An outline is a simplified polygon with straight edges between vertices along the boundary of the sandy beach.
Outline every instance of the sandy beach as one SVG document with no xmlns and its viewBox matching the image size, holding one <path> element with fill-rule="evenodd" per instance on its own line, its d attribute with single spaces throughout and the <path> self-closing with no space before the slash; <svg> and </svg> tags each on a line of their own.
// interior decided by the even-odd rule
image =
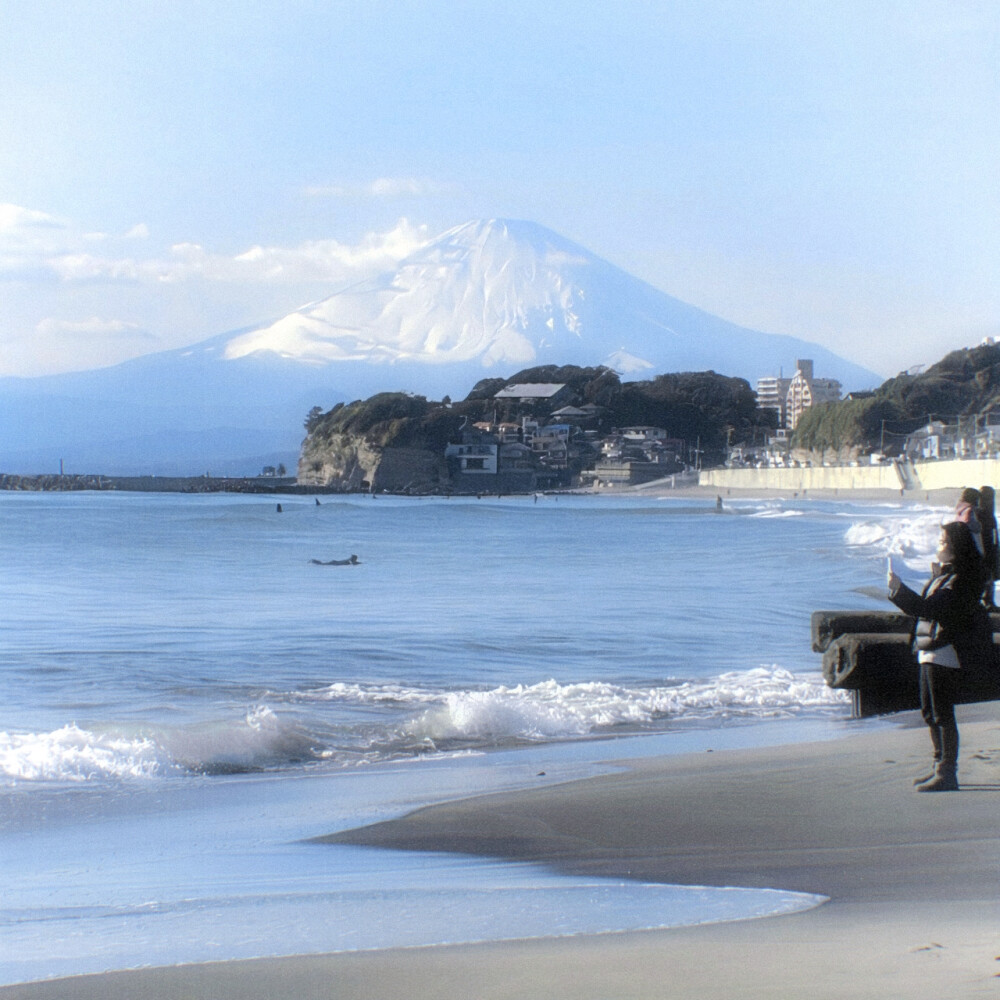
<svg viewBox="0 0 1000 1000">
<path fill-rule="evenodd" d="M 538 997 L 579 1000 L 668 997 L 727 998 L 995 997 L 1000 986 L 1000 707 L 992 703 L 962 709 L 961 793 L 916 794 L 910 782 L 928 758 L 928 740 L 915 716 L 899 716 L 900 728 L 859 733 L 838 741 L 753 750 L 725 750 L 631 763 L 620 773 L 513 793 L 486 796 L 428 807 L 397 820 L 330 836 L 329 841 L 397 848 L 454 851 L 544 861 L 568 872 L 694 885 L 764 886 L 823 894 L 830 902 L 794 915 L 662 931 L 220 963 L 114 973 L 0 989 L 1 998 L 252 1000 L 277 997 L 465 1000 Z"/>
<path fill-rule="evenodd" d="M 757 499 L 767 500 L 864 501 L 893 504 L 900 503 L 926 503 L 948 507 L 953 506 L 961 491 L 960 487 L 925 490 L 911 490 L 902 494 L 896 489 L 841 489 L 819 488 L 803 490 L 755 487 L 742 488 L 684 484 L 671 488 L 663 480 L 638 486 L 608 487 L 586 491 L 599 495 L 617 493 L 655 497 L 660 499 L 681 498 L 715 499 L 720 496 L 724 502 Z"/>
</svg>

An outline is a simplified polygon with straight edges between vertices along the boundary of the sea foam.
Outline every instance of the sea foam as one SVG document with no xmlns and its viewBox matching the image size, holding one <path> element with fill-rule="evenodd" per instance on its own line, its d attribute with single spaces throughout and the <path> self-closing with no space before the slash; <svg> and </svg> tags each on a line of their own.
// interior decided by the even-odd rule
<svg viewBox="0 0 1000 1000">
<path fill-rule="evenodd" d="M 908 516 L 885 517 L 853 523 L 847 530 L 844 537 L 847 545 L 877 557 L 896 556 L 908 567 L 915 572 L 925 573 L 936 549 L 942 523 L 948 519 L 947 511 L 931 510 Z"/>
<path fill-rule="evenodd" d="M 457 691 L 441 696 L 440 703 L 423 711 L 408 726 L 413 737 L 490 743 L 567 738 L 666 728 L 686 723 L 722 721 L 735 718 L 773 718 L 815 712 L 842 712 L 847 702 L 844 693 L 829 689 L 818 676 L 795 674 L 777 666 L 725 673 L 710 679 L 679 681 L 644 688 L 598 682 L 562 684 L 549 680 L 532 685 L 503 686 L 484 691 Z"/>
<path fill-rule="evenodd" d="M 144 732 L 136 734 L 88 729 L 71 724 L 50 732 L 34 733 L 0 732 L 0 782 L 78 782 L 142 780 L 170 775 L 242 773 L 283 766 L 313 756 L 309 735 L 265 706 L 256 706 L 240 720 L 226 720 L 181 727 L 146 727 Z"/>
<path fill-rule="evenodd" d="M 74 724 L 46 733 L 15 734 L 0 732 L 0 778 L 27 781 L 61 781 L 80 782 L 102 778 L 147 778 L 159 773 L 163 765 L 160 752 L 154 741 L 146 738 L 130 738 L 100 734 L 81 729 Z"/>
</svg>

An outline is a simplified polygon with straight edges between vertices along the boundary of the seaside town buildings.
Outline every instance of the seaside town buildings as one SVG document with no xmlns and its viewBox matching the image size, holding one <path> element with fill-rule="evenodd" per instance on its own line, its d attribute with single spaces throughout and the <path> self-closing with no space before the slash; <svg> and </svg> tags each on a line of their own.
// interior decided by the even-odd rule
<svg viewBox="0 0 1000 1000">
<path fill-rule="evenodd" d="M 902 451 L 905 458 L 911 460 L 938 460 L 975 458 L 1000 459 L 1000 414 L 962 416 L 950 423 L 932 418 L 927 424 L 906 436 Z"/>
<path fill-rule="evenodd" d="M 583 407 L 564 406 L 547 416 L 524 415 L 518 420 L 483 420 L 463 429 L 460 440 L 447 445 L 446 454 L 452 487 L 457 493 L 530 492 L 576 484 L 599 487 L 634 485 L 681 476 L 697 463 L 698 444 L 671 437 L 667 428 L 641 425 L 616 428 L 606 432 L 597 430 L 602 408 L 591 404 Z M 740 446 L 732 450 L 727 466 L 798 466 L 788 457 L 789 421 L 797 421 L 807 407 L 840 398 L 840 387 L 836 380 L 814 378 L 811 363 L 800 361 L 792 379 L 761 379 L 765 389 L 763 407 L 769 399 L 782 415 L 786 425 L 775 429 L 766 446 L 756 449 Z M 1000 413 L 993 423 L 991 415 L 956 418 L 952 422 L 930 419 L 926 425 L 906 436 L 899 457 L 892 460 L 902 471 L 908 462 L 971 458 L 1000 459 Z M 529 408 L 538 399 L 551 399 L 563 387 L 521 385 L 493 398 L 512 399 Z M 869 456 L 872 465 L 890 461 L 879 451 Z"/>
<path fill-rule="evenodd" d="M 777 428 L 763 450 L 753 453 L 747 448 L 735 448 L 727 465 L 762 464 L 780 466 L 787 464 L 788 440 L 805 410 L 820 403 L 840 401 L 842 388 L 837 380 L 816 378 L 811 360 L 797 360 L 795 373 L 790 379 L 779 375 L 759 378 L 757 386 L 758 405 L 763 409 L 773 410 L 777 418 Z M 902 460 L 915 461 L 979 458 L 1000 460 L 1000 414 L 971 415 L 943 419 L 929 416 L 925 425 L 907 435 L 888 430 L 883 425 L 883 437 L 893 438 L 893 450 Z M 869 457 L 873 464 L 887 460 L 883 447 Z M 869 391 L 848 394 L 847 400 L 872 396 Z"/>
<path fill-rule="evenodd" d="M 841 383 L 835 379 L 816 377 L 812 359 L 797 359 L 795 373 L 789 379 L 780 374 L 776 376 L 765 376 L 758 379 L 756 391 L 759 408 L 775 412 L 777 426 L 761 449 L 737 448 L 730 457 L 730 464 L 761 464 L 781 466 L 785 464 L 791 435 L 806 409 L 821 403 L 840 401 L 841 395 Z"/>
<path fill-rule="evenodd" d="M 535 415 L 536 404 L 545 403 L 545 410 L 571 395 L 566 385 L 544 383 L 507 385 L 492 397 L 499 403 L 493 420 L 483 420 L 462 429 L 460 439 L 446 446 L 445 455 L 453 488 L 461 492 L 525 492 L 568 484 L 572 478 L 595 485 L 634 485 L 683 472 L 687 442 L 669 436 L 667 428 L 648 426 L 619 427 L 603 433 L 598 429 L 604 408 L 590 403 L 577 407 L 568 404 L 551 411 L 548 416 Z M 505 402 L 530 411 L 516 420 L 499 418 Z"/>
</svg>

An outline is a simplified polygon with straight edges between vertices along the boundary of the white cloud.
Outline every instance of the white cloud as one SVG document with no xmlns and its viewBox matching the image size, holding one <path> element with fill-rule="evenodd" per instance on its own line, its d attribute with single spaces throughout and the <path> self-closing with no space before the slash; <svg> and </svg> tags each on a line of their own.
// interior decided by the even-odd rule
<svg viewBox="0 0 1000 1000">
<path fill-rule="evenodd" d="M 0 279 L 92 280 L 96 278 L 114 278 L 133 277 L 131 268 L 113 260 L 113 256 L 122 249 L 123 242 L 149 237 L 145 224 L 138 224 L 120 236 L 101 231 L 84 230 L 69 221 L 45 212 L 3 202 L 0 206 Z"/>
<path fill-rule="evenodd" d="M 149 229 L 143 223 L 116 234 L 61 222 L 48 214 L 6 205 L 0 230 L 0 374 L 34 375 L 104 366 L 152 351 L 188 344 L 200 338 L 290 311 L 303 302 L 392 269 L 429 239 L 426 230 L 403 219 L 386 231 L 372 232 L 353 242 L 319 238 L 292 245 L 258 244 L 225 254 L 194 238 L 165 247 L 150 239 Z"/>
<path fill-rule="evenodd" d="M 36 332 L 43 337 L 59 337 L 156 342 L 158 338 L 139 324 L 120 320 L 107 320 L 94 316 L 82 321 L 63 320 L 51 317 L 41 320 L 36 327 Z"/>
<path fill-rule="evenodd" d="M 78 253 L 54 255 L 44 260 L 44 266 L 55 276 L 65 282 L 94 281 L 98 280 L 115 281 L 137 281 L 141 276 L 143 264 L 135 260 L 104 257 L 94 254 Z"/>
<path fill-rule="evenodd" d="M 257 280 L 272 281 L 338 281 L 390 268 L 428 241 L 424 227 L 415 227 L 404 219 L 391 231 L 379 234 L 370 233 L 357 245 L 344 244 L 334 240 L 310 241 L 292 248 L 254 246 L 229 263 L 239 280 L 251 277 Z"/>
<path fill-rule="evenodd" d="M 428 241 L 424 227 L 414 226 L 404 219 L 387 233 L 370 233 L 357 244 L 347 244 L 331 239 L 308 241 L 293 247 L 256 245 L 235 256 L 214 254 L 195 243 L 178 244 L 170 248 L 169 258 L 146 262 L 138 267 L 138 275 L 164 282 L 176 282 L 196 277 L 207 280 L 226 283 L 255 282 L 282 284 L 309 282 L 337 283 L 348 280 L 356 280 L 393 266 Z"/>
<path fill-rule="evenodd" d="M 404 177 L 390 178 L 382 177 L 363 184 L 308 186 L 303 192 L 307 197 L 358 200 L 390 199 L 402 197 L 431 197 L 447 192 L 446 186 L 430 180 Z"/>
<path fill-rule="evenodd" d="M 66 229 L 68 224 L 63 220 L 49 214 L 9 203 L 0 203 L 0 234 L 7 236 L 19 234 L 26 230 L 42 228 L 47 229 Z"/>
<path fill-rule="evenodd" d="M 131 227 L 119 236 L 105 232 L 98 232 L 84 233 L 83 238 L 86 242 L 95 243 L 118 239 L 129 241 L 132 240 L 144 240 L 149 238 L 150 232 L 148 226 L 144 223 L 140 223 Z"/>
<path fill-rule="evenodd" d="M 394 228 L 384 233 L 370 233 L 353 245 L 332 239 L 312 240 L 292 247 L 255 245 L 236 255 L 214 253 L 196 241 L 179 243 L 158 254 L 152 251 L 142 257 L 135 252 L 136 244 L 148 241 L 149 229 L 141 223 L 118 238 L 100 233 L 75 233 L 64 231 L 57 245 L 43 238 L 27 245 L 23 241 L 5 246 L 0 239 L 0 278 L 26 280 L 41 278 L 67 283 L 89 283 L 93 282 L 171 284 L 192 280 L 229 284 L 245 282 L 283 284 L 354 281 L 392 267 L 427 241 L 426 229 L 401 218 Z M 28 213 L 43 218 L 45 213 Z"/>
<path fill-rule="evenodd" d="M 44 259 L 49 255 L 66 251 L 72 244 L 69 223 L 51 214 L 8 203 L 0 203 L 0 280 L 11 278 L 36 278 L 45 276 Z"/>
<path fill-rule="evenodd" d="M 50 316 L 30 325 L 26 324 L 19 329 L 8 329 L 0 340 L 0 369 L 4 374 L 43 375 L 67 370 L 103 367 L 164 347 L 161 338 L 139 323 L 91 315 L 83 320 L 67 319 Z"/>
</svg>

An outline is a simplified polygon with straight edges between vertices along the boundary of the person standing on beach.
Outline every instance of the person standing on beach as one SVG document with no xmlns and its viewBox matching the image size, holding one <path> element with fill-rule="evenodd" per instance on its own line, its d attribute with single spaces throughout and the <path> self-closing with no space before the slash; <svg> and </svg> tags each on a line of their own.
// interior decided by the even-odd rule
<svg viewBox="0 0 1000 1000">
<path fill-rule="evenodd" d="M 980 499 L 978 510 L 978 519 L 980 524 L 986 580 L 984 587 L 983 600 L 988 609 L 995 609 L 994 596 L 995 582 L 1000 576 L 1000 538 L 995 513 L 995 491 L 991 486 L 985 485 L 979 489 Z"/>
<path fill-rule="evenodd" d="M 915 781 L 919 792 L 958 791 L 957 769 L 959 750 L 959 734 L 954 710 L 963 676 L 979 676 L 992 664 L 993 648 L 991 627 L 988 616 L 980 601 L 984 577 L 982 560 L 967 524 L 956 521 L 943 526 L 931 578 L 920 594 L 907 587 L 890 567 L 887 580 L 890 600 L 905 613 L 917 618 L 912 638 L 920 669 L 919 682 L 921 713 L 930 730 L 934 764 L 933 770 Z"/>
<path fill-rule="evenodd" d="M 981 503 L 981 495 L 979 491 L 971 487 L 963 488 L 955 508 L 955 519 L 967 525 L 972 534 L 973 540 L 981 558 L 984 553 L 984 544 L 981 524 L 979 518 L 979 510 Z"/>
</svg>

